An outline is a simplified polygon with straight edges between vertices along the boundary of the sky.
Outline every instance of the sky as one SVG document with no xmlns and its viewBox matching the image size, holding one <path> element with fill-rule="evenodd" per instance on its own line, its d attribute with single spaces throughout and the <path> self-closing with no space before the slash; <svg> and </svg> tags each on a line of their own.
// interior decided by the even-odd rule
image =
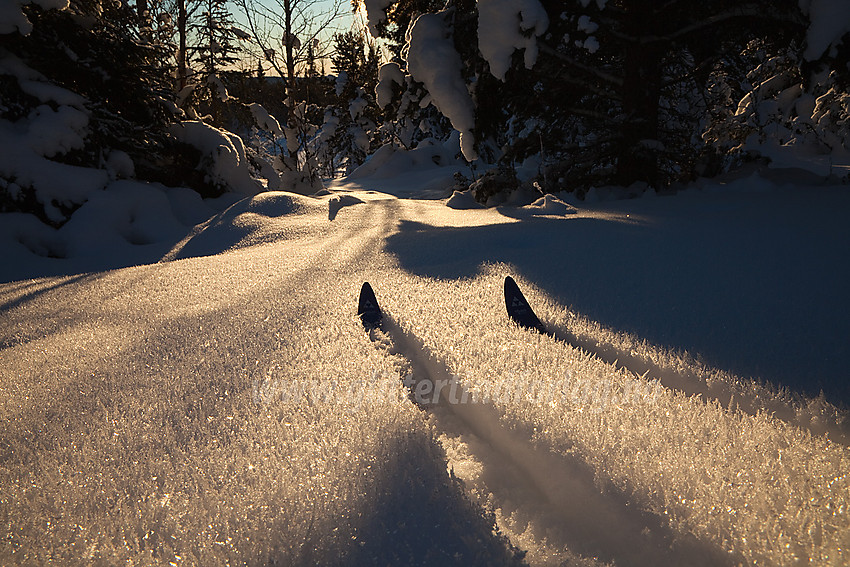
<svg viewBox="0 0 850 567">
<path fill-rule="evenodd" d="M 324 31 L 321 35 L 324 42 L 331 43 L 333 34 L 343 32 L 351 29 L 355 22 L 355 16 L 351 11 L 349 2 L 345 0 L 342 6 L 342 13 L 334 23 L 333 27 Z M 239 6 L 231 1 L 228 5 L 238 25 L 247 31 L 249 28 Z M 331 10 L 334 4 L 334 0 L 315 0 L 315 12 L 322 12 Z M 251 70 L 256 69 L 256 58 L 252 56 L 247 56 L 242 64 L 236 67 Z M 262 0 L 261 3 L 270 8 L 279 4 L 274 0 Z M 324 67 L 328 73 L 332 73 L 332 65 L 329 59 L 325 59 L 325 63 Z M 273 69 L 268 69 L 268 65 L 266 65 L 266 74 L 270 76 L 277 74 Z M 314 0 L 303 0 L 302 1 L 311 2 Z"/>
</svg>

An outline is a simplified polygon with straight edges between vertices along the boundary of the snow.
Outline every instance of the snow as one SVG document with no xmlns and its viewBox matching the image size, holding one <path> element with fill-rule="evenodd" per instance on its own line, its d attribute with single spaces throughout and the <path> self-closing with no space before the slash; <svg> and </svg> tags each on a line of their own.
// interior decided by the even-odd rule
<svg viewBox="0 0 850 567">
<path fill-rule="evenodd" d="M 799 0 L 800 7 L 804 14 L 808 15 L 810 21 L 806 38 L 806 48 L 803 53 L 803 57 L 809 61 L 815 61 L 831 48 L 839 44 L 845 34 L 850 33 L 850 4 L 844 0 Z"/>
<path fill-rule="evenodd" d="M 284 133 L 277 119 L 270 114 L 262 105 L 255 103 L 250 103 L 248 106 L 258 126 L 262 129 L 276 137 L 280 138 L 284 137 Z"/>
<path fill-rule="evenodd" d="M 393 84 L 404 86 L 406 82 L 404 73 L 401 70 L 397 62 L 384 63 L 379 69 L 378 74 L 378 81 L 375 88 L 376 101 L 379 107 L 383 109 L 392 102 L 393 94 Z"/>
<path fill-rule="evenodd" d="M 0 34 L 8 34 L 17 32 L 23 35 L 28 35 L 32 30 L 32 23 L 28 20 L 21 7 L 26 4 L 35 4 L 46 10 L 54 9 L 63 10 L 69 6 L 69 0 L 28 0 L 24 1 L 18 0 L 0 0 Z"/>
<path fill-rule="evenodd" d="M 515 50 L 524 50 L 524 64 L 529 69 L 534 66 L 538 53 L 536 37 L 542 35 L 548 27 L 549 21 L 545 10 L 538 0 L 478 0 L 478 43 L 481 54 L 489 64 L 491 73 L 497 78 L 504 81 L 507 72 L 511 65 L 511 59 Z"/>
<path fill-rule="evenodd" d="M 244 144 L 240 137 L 230 132 L 218 129 L 200 121 L 185 121 L 172 127 L 171 132 L 177 139 L 198 149 L 202 154 L 202 159 L 197 168 L 204 170 L 209 181 L 223 186 L 229 190 L 246 194 L 256 194 L 261 188 L 260 184 L 251 177 Z"/>
<path fill-rule="evenodd" d="M 429 140 L 410 152 L 386 145 L 354 173 L 315 197 L 272 191 L 205 202 L 194 192 L 130 180 L 108 181 L 57 231 L 26 214 L 0 215 L 0 381 L 1 513 L 10 519 L 8 553 L 19 563 L 83 557 L 110 562 L 245 562 L 412 564 L 431 557 L 439 564 L 520 564 L 493 528 L 524 552 L 529 565 L 592 565 L 843 564 L 849 523 L 850 464 L 847 374 L 850 339 L 846 217 L 850 193 L 804 172 L 764 168 L 713 180 L 700 180 L 676 196 L 589 203 L 549 194 L 522 206 L 476 207 L 467 193 L 451 192 L 455 173 L 471 174 L 453 146 Z M 516 328 L 505 316 L 501 283 L 511 274 L 553 336 Z M 384 330 L 365 334 L 354 313 L 357 290 L 370 280 L 387 315 Z M 424 412 L 411 404 L 403 385 L 427 394 L 430 380 L 443 388 L 444 401 Z M 223 143 L 213 131 L 196 134 Z"/>
<path fill-rule="evenodd" d="M 370 33 L 374 38 L 379 36 L 377 26 L 386 20 L 386 9 L 396 2 L 393 0 L 364 0 L 363 4 L 366 14 L 368 28 Z"/>
<path fill-rule="evenodd" d="M 596 23 L 591 20 L 589 16 L 583 15 L 579 17 L 577 25 L 577 29 L 584 32 L 589 35 L 597 31 L 599 27 Z"/>
<path fill-rule="evenodd" d="M 462 65 L 459 54 L 454 48 L 452 36 L 445 22 L 446 11 L 433 14 L 423 14 L 416 19 L 407 34 L 406 58 L 409 72 L 415 80 L 423 83 L 437 109 L 450 120 L 453 128 L 460 132 L 461 149 L 465 158 L 470 161 L 477 160 L 477 154 L 474 148 L 475 140 L 472 131 L 475 122 L 474 115 L 474 104 L 461 74 Z"/>
<path fill-rule="evenodd" d="M 468 191 L 454 191 L 450 198 L 447 200 L 446 205 L 451 208 L 460 210 L 469 209 L 479 209 L 484 207 L 480 204 L 475 200 L 473 195 Z"/>
<path fill-rule="evenodd" d="M 43 205 L 47 218 L 57 223 L 66 220 L 60 206 L 69 207 L 83 203 L 91 194 L 105 187 L 109 180 L 109 172 L 88 169 L 62 163 L 49 159 L 84 147 L 89 118 L 83 98 L 63 88 L 48 83 L 44 76 L 30 68 L 13 55 L 0 50 L 0 73 L 14 77 L 25 92 L 35 97 L 42 103 L 26 117 L 13 122 L 0 119 L 0 147 L 5 148 L 0 154 L 0 173 L 4 178 L 13 180 L 16 187 L 33 187 L 36 200 Z M 126 171 L 128 166 L 125 162 L 119 169 Z"/>
<path fill-rule="evenodd" d="M 57 111 L 45 105 L 38 108 L 30 118 L 15 124 L 0 119 L 0 147 L 5 148 L 0 154 L 0 174 L 9 179 L 14 179 L 17 185 L 34 187 L 36 199 L 43 205 L 47 217 L 56 222 L 64 220 L 64 216 L 57 205 L 72 205 L 84 202 L 90 195 L 106 186 L 110 178 L 106 171 L 88 169 L 53 161 L 45 158 L 81 147 L 83 142 L 82 130 L 89 121 L 86 114 L 72 107 L 60 106 Z"/>
<path fill-rule="evenodd" d="M 82 207 L 59 230 L 43 225 L 34 215 L 17 213 L 2 214 L 0 237 L 4 248 L 0 278 L 5 281 L 35 277 L 103 270 L 158 261 L 195 226 L 235 199 L 234 194 L 229 194 L 218 201 L 211 200 L 203 201 L 194 191 L 126 180 L 108 183 L 104 190 L 91 193 Z M 69 186 L 81 182 L 80 173 L 76 171 L 75 176 L 64 180 Z"/>
<path fill-rule="evenodd" d="M 360 187 L 363 179 L 368 179 L 370 188 L 399 196 L 442 199 L 448 196 L 456 174 L 469 170 L 468 166 L 456 157 L 461 151 L 456 136 L 443 143 L 432 139 L 422 140 L 413 150 L 406 150 L 390 145 L 381 147 L 347 177 L 334 182 L 333 186 L 347 191 L 349 187 Z"/>
</svg>

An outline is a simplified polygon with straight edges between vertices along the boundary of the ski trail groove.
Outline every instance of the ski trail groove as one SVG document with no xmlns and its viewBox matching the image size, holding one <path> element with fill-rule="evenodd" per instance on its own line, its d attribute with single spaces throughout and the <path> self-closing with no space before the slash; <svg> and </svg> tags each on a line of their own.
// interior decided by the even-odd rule
<svg viewBox="0 0 850 567">
<path fill-rule="evenodd" d="M 371 337 L 379 347 L 403 358 L 413 379 L 409 383 L 412 391 L 424 381 L 443 385 L 434 387 L 439 399 L 420 406 L 430 410 L 444 445 L 460 444 L 471 457 L 480 473 L 461 478 L 469 490 L 483 496 L 500 518 L 499 527 L 515 545 L 529 552 L 528 560 L 540 564 L 560 563 L 564 560 L 601 561 L 636 566 L 679 565 L 732 565 L 728 554 L 687 534 L 674 533 L 660 518 L 630 505 L 625 496 L 610 486 L 600 491 L 591 468 L 576 458 L 553 452 L 534 444 L 528 436 L 503 426 L 495 409 L 488 405 L 470 402 L 470 397 L 445 365 L 434 356 L 418 337 L 403 330 L 393 318 L 385 312 L 381 331 L 371 332 Z M 454 468 L 456 464 L 447 446 L 448 463 Z"/>
</svg>

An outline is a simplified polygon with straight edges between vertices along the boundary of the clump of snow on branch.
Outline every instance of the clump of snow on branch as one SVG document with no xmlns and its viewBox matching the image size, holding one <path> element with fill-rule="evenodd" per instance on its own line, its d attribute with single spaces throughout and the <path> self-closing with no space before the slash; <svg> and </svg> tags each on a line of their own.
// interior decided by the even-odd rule
<svg viewBox="0 0 850 567">
<path fill-rule="evenodd" d="M 844 35 L 850 32 L 850 3 L 845 0 L 799 0 L 800 10 L 809 17 L 810 23 L 807 34 L 807 45 L 803 55 L 806 60 L 811 61 L 819 59 L 827 50 L 839 43 Z"/>
<path fill-rule="evenodd" d="M 250 103 L 248 106 L 257 125 L 263 130 L 276 137 L 283 137 L 284 133 L 277 119 L 270 114 L 263 106 L 257 103 Z"/>
<path fill-rule="evenodd" d="M 462 64 L 460 57 L 453 45 L 452 36 L 445 20 L 445 11 L 433 14 L 422 14 L 414 23 L 408 33 L 407 56 L 408 70 L 414 79 L 424 84 L 431 97 L 431 101 L 440 112 L 450 120 L 452 127 L 460 132 L 461 150 L 466 159 L 472 161 L 478 157 L 474 147 L 475 140 L 472 131 L 474 124 L 474 104 L 461 74 Z"/>
<path fill-rule="evenodd" d="M 503 81 L 511 63 L 511 59 L 515 50 L 524 50 L 524 63 L 529 70 L 535 64 L 538 53 L 536 38 L 544 33 L 549 24 L 547 13 L 538 0 L 478 0 L 478 34 L 479 50 L 490 66 L 491 74 Z"/>
<path fill-rule="evenodd" d="M 603 10 L 607 4 L 607 0 L 595 0 L 595 2 L 599 10 Z M 589 6 L 591 0 L 579 0 L 580 4 L 585 8 Z"/>
<path fill-rule="evenodd" d="M 37 5 L 46 10 L 53 9 L 65 10 L 69 5 L 69 0 L 0 0 L 0 34 L 8 34 L 18 32 L 25 36 L 32 32 L 32 24 L 26 16 L 22 9 L 23 5 L 32 3 Z"/>
<path fill-rule="evenodd" d="M 342 96 L 343 92 L 348 81 L 348 75 L 344 70 L 339 72 L 335 81 L 335 92 L 336 96 Z"/>
<path fill-rule="evenodd" d="M 177 139 L 198 149 L 203 155 L 199 168 L 204 169 L 208 181 L 229 190 L 247 194 L 256 194 L 261 188 L 260 184 L 251 177 L 244 144 L 236 134 L 221 130 L 199 121 L 187 121 L 171 127 L 171 132 Z"/>
<path fill-rule="evenodd" d="M 377 28 L 379 24 L 387 19 L 386 9 L 393 4 L 396 0 L 364 0 L 364 5 L 366 13 L 368 27 L 370 32 L 373 37 L 378 37 L 379 34 Z"/>
<path fill-rule="evenodd" d="M 378 81 L 375 88 L 376 102 L 379 107 L 383 109 L 392 102 L 393 94 L 393 83 L 404 86 L 406 82 L 405 77 L 398 64 L 394 62 L 383 64 L 379 69 L 378 74 Z"/>
</svg>

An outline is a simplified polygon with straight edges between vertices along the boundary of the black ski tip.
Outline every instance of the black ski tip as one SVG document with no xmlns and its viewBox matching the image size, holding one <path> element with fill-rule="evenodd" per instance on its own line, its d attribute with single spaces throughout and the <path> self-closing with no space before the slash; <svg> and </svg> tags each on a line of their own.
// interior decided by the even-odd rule
<svg viewBox="0 0 850 567">
<path fill-rule="evenodd" d="M 506 276 L 504 284 L 505 303 L 508 315 L 515 323 L 522 327 L 534 329 L 541 333 L 545 334 L 545 329 L 533 311 L 516 283 L 511 276 Z"/>
<path fill-rule="evenodd" d="M 376 328 L 380 326 L 382 319 L 382 314 L 374 292 L 371 286 L 368 282 L 364 282 L 361 288 L 358 305 L 358 314 L 364 326 L 367 330 Z"/>
</svg>

